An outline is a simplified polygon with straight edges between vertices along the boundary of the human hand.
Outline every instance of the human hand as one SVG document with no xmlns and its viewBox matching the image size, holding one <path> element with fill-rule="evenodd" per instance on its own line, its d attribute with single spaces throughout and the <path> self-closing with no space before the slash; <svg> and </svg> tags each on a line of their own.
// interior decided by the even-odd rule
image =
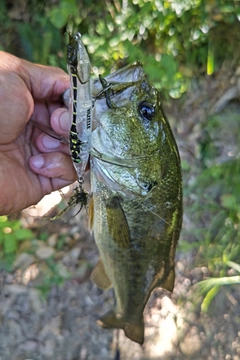
<svg viewBox="0 0 240 360">
<path fill-rule="evenodd" d="M 61 95 L 69 86 L 69 76 L 58 68 L 36 65 L 4 52 L 0 52 L 0 190 L 0 215 L 14 213 L 38 202 L 42 197 L 75 181 L 77 177 L 69 152 L 69 146 L 41 132 L 31 124 L 31 118 L 39 123 L 50 124 L 57 134 L 68 137 L 70 125 L 69 115 L 66 109 L 62 108 Z"/>
</svg>

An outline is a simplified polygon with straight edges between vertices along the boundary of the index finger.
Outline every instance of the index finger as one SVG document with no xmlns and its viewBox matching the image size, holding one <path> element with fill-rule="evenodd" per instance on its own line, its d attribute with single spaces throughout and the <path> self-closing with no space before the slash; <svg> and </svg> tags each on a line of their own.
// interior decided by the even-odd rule
<svg viewBox="0 0 240 360">
<path fill-rule="evenodd" d="M 22 60 L 23 65 L 26 71 L 24 79 L 34 99 L 42 100 L 46 100 L 57 101 L 61 98 L 62 93 L 69 87 L 69 76 L 61 69 L 54 67 L 33 64 L 27 61 Z M 19 74 L 20 77 L 23 74 Z"/>
</svg>

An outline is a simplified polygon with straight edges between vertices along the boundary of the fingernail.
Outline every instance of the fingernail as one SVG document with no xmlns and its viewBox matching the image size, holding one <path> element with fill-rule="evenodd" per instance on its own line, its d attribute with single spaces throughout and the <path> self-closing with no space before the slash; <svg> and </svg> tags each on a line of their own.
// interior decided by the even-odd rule
<svg viewBox="0 0 240 360">
<path fill-rule="evenodd" d="M 31 159 L 31 162 L 34 167 L 38 169 L 42 168 L 44 165 L 44 158 L 40 155 L 35 155 L 37 156 L 33 156 Z"/>
<path fill-rule="evenodd" d="M 66 111 L 62 113 L 59 119 L 59 123 L 61 127 L 61 129 L 65 132 L 69 132 L 70 128 L 70 116 L 68 111 Z"/>
<path fill-rule="evenodd" d="M 45 136 L 44 136 L 42 141 L 44 146 L 48 149 L 53 149 L 58 147 L 59 145 L 59 140 L 53 138 L 48 136 L 49 135 Z"/>
</svg>

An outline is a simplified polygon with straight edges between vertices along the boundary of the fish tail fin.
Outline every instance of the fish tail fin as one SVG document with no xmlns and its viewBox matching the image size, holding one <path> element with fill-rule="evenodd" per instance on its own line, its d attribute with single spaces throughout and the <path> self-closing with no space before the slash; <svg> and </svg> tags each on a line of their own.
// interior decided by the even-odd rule
<svg viewBox="0 0 240 360">
<path fill-rule="evenodd" d="M 114 311 L 110 311 L 98 319 L 97 323 L 101 326 L 105 328 L 118 328 L 124 330 L 126 336 L 133 341 L 138 343 L 142 345 L 144 341 L 144 324 L 142 319 L 137 323 L 132 323 L 124 321 L 121 317 L 117 317 Z"/>
</svg>

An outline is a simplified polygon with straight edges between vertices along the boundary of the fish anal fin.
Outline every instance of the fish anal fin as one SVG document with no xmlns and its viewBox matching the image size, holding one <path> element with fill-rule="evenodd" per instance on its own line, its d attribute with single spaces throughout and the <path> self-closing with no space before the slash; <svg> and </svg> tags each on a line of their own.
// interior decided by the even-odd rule
<svg viewBox="0 0 240 360">
<path fill-rule="evenodd" d="M 143 319 L 140 320 L 139 323 L 132 323 L 124 321 L 124 320 L 113 311 L 110 311 L 97 320 L 97 323 L 104 328 L 113 328 L 122 329 L 127 337 L 133 341 L 138 343 L 142 345 L 144 341 L 144 326 Z"/>
<path fill-rule="evenodd" d="M 173 268 L 169 273 L 167 277 L 164 281 L 163 283 L 159 284 L 159 286 L 171 292 L 173 291 L 175 278 L 175 272 Z"/>
<path fill-rule="evenodd" d="M 93 270 L 90 277 L 93 282 L 100 288 L 107 289 L 111 287 L 112 285 L 110 280 L 106 272 L 103 264 L 101 260 L 99 260 L 96 266 Z"/>
<path fill-rule="evenodd" d="M 109 233 L 110 233 L 114 241 L 119 247 L 124 248 L 129 248 L 131 239 L 130 236 L 130 231 L 126 217 L 121 205 L 120 201 L 118 197 L 114 197 L 109 201 L 107 202 L 106 206 L 107 220 Z"/>
</svg>

